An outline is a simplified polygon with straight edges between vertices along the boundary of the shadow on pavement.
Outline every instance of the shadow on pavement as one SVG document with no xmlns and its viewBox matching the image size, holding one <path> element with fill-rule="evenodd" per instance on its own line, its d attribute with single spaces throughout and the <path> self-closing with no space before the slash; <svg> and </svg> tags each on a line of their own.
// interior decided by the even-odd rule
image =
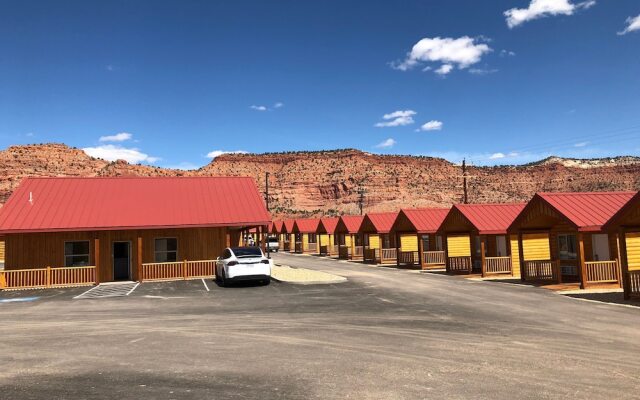
<svg viewBox="0 0 640 400">
<path fill-rule="evenodd" d="M 611 292 L 609 293 L 591 293 L 569 294 L 564 295 L 570 297 L 601 302 L 607 303 L 628 305 L 635 307 L 640 308 L 640 300 L 625 300 L 622 292 Z"/>
</svg>

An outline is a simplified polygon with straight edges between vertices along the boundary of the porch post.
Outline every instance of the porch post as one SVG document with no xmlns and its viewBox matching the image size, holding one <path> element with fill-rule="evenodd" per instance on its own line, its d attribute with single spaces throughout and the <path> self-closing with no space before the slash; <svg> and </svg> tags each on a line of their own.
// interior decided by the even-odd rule
<svg viewBox="0 0 640 400">
<path fill-rule="evenodd" d="M 521 231 L 518 231 L 518 255 L 520 263 L 521 282 L 526 280 L 526 268 L 524 262 L 523 236 Z"/>
<path fill-rule="evenodd" d="M 98 238 L 94 238 L 94 255 L 95 277 L 95 283 L 97 286 L 100 282 L 100 242 Z"/>
<path fill-rule="evenodd" d="M 584 234 L 581 232 L 578 233 L 579 251 L 579 260 L 580 282 L 581 280 L 580 287 L 582 289 L 586 289 L 587 285 L 587 279 L 585 259 L 584 240 Z"/>
<path fill-rule="evenodd" d="M 480 242 L 481 262 L 481 276 L 484 277 L 486 276 L 486 258 L 485 254 L 486 244 L 486 235 L 481 235 L 480 237 L 481 241 Z"/>
<path fill-rule="evenodd" d="M 395 238 L 396 257 L 396 261 L 397 267 L 400 267 L 400 258 L 399 254 L 400 254 L 399 240 L 399 236 L 398 232 L 394 232 Z"/>
<path fill-rule="evenodd" d="M 355 259 L 354 258 L 355 252 L 355 235 L 351 234 L 350 233 L 351 243 L 351 260 Z"/>
<path fill-rule="evenodd" d="M 624 228 L 620 226 L 618 233 L 618 238 L 620 250 L 619 256 L 621 272 L 621 278 L 623 286 L 624 292 L 624 299 L 627 300 L 630 298 L 630 294 L 631 290 L 629 276 L 628 262 L 626 242 L 626 233 Z"/>
<path fill-rule="evenodd" d="M 142 253 L 142 237 L 138 236 L 137 241 L 137 277 L 139 282 L 143 282 L 142 271 L 142 258 L 143 260 Z"/>
<path fill-rule="evenodd" d="M 508 232 L 505 236 L 507 253 L 508 257 L 509 257 L 511 274 L 512 278 L 514 275 L 513 256 L 512 254 L 513 250 L 511 244 L 511 237 Z"/>
<path fill-rule="evenodd" d="M 448 273 L 450 272 L 449 268 L 448 255 L 448 244 L 447 235 L 445 231 L 442 236 L 443 244 L 443 248 L 445 255 L 444 254 L 445 268 L 446 272 Z"/>
<path fill-rule="evenodd" d="M 424 262 L 423 257 L 424 245 L 422 240 L 422 236 L 419 232 L 417 235 L 418 245 L 418 264 L 421 270 L 422 269 L 424 268 Z"/>
<path fill-rule="evenodd" d="M 380 264 L 382 264 L 383 258 L 383 235 L 379 235 L 379 248 L 380 260 Z M 375 257 L 375 250 L 374 252 L 374 259 Z"/>
</svg>

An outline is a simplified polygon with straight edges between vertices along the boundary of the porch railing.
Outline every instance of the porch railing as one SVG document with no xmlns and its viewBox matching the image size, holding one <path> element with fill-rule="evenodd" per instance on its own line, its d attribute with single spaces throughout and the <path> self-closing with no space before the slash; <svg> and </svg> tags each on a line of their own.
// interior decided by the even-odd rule
<svg viewBox="0 0 640 400">
<path fill-rule="evenodd" d="M 427 265 L 440 265 L 444 266 L 445 264 L 445 252 L 443 251 L 424 251 L 423 254 L 423 263 Z"/>
<path fill-rule="evenodd" d="M 586 274 L 586 279 L 587 283 L 615 283 L 619 282 L 619 266 L 617 260 L 610 261 L 599 261 L 585 262 Z"/>
<path fill-rule="evenodd" d="M 333 255 L 338 254 L 338 245 L 323 245 L 321 246 L 320 247 L 320 254 L 323 255 Z"/>
<path fill-rule="evenodd" d="M 363 257 L 364 249 L 364 247 L 362 246 L 354 246 L 354 252 L 353 256 L 354 258 L 358 258 Z"/>
<path fill-rule="evenodd" d="M 534 281 L 553 281 L 560 282 L 560 264 L 558 260 L 533 260 L 531 261 L 524 261 L 523 266 L 523 276 L 525 280 Z"/>
<path fill-rule="evenodd" d="M 180 262 L 148 263 L 143 263 L 142 266 L 140 280 L 147 281 L 187 280 L 190 279 L 206 278 L 215 276 L 215 260 L 201 260 L 191 261 L 185 260 Z"/>
<path fill-rule="evenodd" d="M 447 272 L 454 273 L 471 273 L 473 268 L 472 258 L 469 256 L 458 256 L 454 257 L 447 257 Z"/>
<path fill-rule="evenodd" d="M 302 242 L 295 242 L 295 252 L 297 253 L 301 253 L 303 250 L 303 246 Z"/>
<path fill-rule="evenodd" d="M 365 262 L 370 262 L 377 263 L 377 262 L 379 258 L 379 249 L 375 248 L 365 248 L 363 257 Z"/>
<path fill-rule="evenodd" d="M 399 253 L 398 260 L 400 264 L 411 265 L 417 264 L 419 261 L 418 252 L 416 251 L 400 251 Z"/>
<path fill-rule="evenodd" d="M 629 271 L 628 273 L 629 287 L 629 294 L 628 292 L 629 297 L 638 298 L 640 298 L 640 270 L 637 270 L 633 271 Z"/>
<path fill-rule="evenodd" d="M 38 288 L 67 287 L 93 285 L 97 283 L 95 266 L 84 266 L 80 267 L 51 267 L 35 269 L 7 270 L 0 271 L 0 289 L 23 289 Z"/>
<path fill-rule="evenodd" d="M 283 250 L 286 251 L 290 251 L 290 242 L 283 242 Z"/>
<path fill-rule="evenodd" d="M 308 243 L 307 249 L 306 250 L 310 252 L 317 252 L 318 247 L 317 243 Z"/>
<path fill-rule="evenodd" d="M 338 255 L 339 253 L 339 258 L 343 259 L 347 259 L 350 257 L 351 251 L 351 247 L 344 245 L 340 245 Z"/>
<path fill-rule="evenodd" d="M 397 257 L 397 250 L 394 248 L 383 248 L 381 252 L 381 262 L 395 262 Z"/>
<path fill-rule="evenodd" d="M 485 257 L 485 274 L 509 274 L 512 272 L 512 268 L 511 257 Z"/>
</svg>

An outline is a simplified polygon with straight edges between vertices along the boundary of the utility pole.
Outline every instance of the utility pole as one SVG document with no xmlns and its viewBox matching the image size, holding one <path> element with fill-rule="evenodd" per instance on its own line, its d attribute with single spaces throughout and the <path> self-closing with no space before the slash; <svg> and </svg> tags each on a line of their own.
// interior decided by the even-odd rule
<svg viewBox="0 0 640 400">
<path fill-rule="evenodd" d="M 364 200 L 364 196 L 365 192 L 364 189 L 360 188 L 358 191 L 359 196 L 358 201 L 359 208 L 360 212 L 360 215 L 363 215 Z"/>
<path fill-rule="evenodd" d="M 266 208 L 268 212 L 270 211 L 269 204 L 269 177 L 270 173 L 269 172 L 265 172 L 265 196 Z"/>
<path fill-rule="evenodd" d="M 466 163 L 466 159 L 463 159 L 462 165 L 463 183 L 463 202 L 464 204 L 468 204 L 468 199 L 467 180 Z"/>
</svg>

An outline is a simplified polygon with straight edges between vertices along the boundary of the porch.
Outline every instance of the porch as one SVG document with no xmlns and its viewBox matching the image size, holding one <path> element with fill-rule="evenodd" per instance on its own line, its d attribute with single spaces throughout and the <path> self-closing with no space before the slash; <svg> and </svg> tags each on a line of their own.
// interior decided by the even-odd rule
<svg viewBox="0 0 640 400">
<path fill-rule="evenodd" d="M 364 247 L 360 245 L 350 245 L 352 246 L 344 245 L 339 245 L 338 255 L 340 259 L 353 260 L 362 260 L 364 252 Z"/>
<path fill-rule="evenodd" d="M 397 250 L 394 248 L 364 248 L 364 261 L 368 263 L 379 264 L 392 264 L 396 263 L 397 257 Z"/>
</svg>

